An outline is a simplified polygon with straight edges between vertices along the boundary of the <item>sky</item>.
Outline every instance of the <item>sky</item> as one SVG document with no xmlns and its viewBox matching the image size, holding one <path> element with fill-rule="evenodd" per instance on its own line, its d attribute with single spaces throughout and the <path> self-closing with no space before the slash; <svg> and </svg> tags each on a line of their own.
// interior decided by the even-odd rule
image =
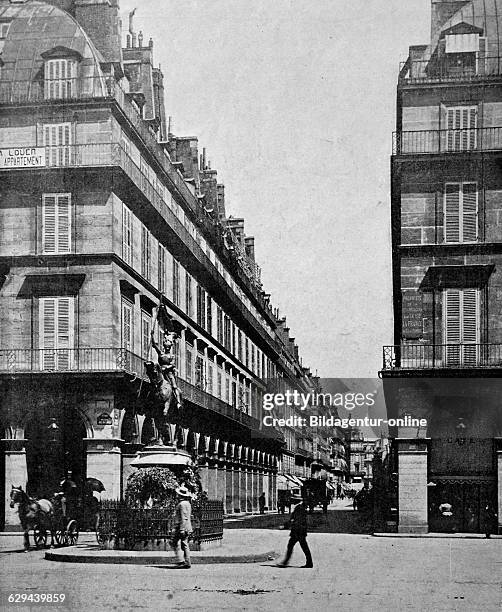
<svg viewBox="0 0 502 612">
<path fill-rule="evenodd" d="M 197 136 L 225 188 L 227 214 L 246 219 L 246 234 L 255 236 L 257 262 L 261 265 L 264 290 L 272 295 L 271 301 L 286 318 L 305 365 L 324 377 L 375 377 L 381 366 L 382 344 L 392 344 L 392 302 L 390 224 L 390 153 L 395 120 L 396 85 L 400 61 L 406 60 L 409 45 L 428 43 L 430 28 L 430 0 L 185 0 L 179 3 L 172 0 L 121 0 L 123 27 L 128 28 L 128 11 L 137 6 L 134 29 L 143 31 L 145 41 L 153 37 L 155 64 L 163 67 L 167 114 L 173 117 L 173 132 L 180 136 Z"/>
</svg>

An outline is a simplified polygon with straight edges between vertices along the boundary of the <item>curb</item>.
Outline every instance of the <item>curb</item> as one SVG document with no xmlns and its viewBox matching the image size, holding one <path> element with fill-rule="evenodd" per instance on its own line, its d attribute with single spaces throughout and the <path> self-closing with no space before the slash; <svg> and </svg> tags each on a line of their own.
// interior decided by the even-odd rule
<svg viewBox="0 0 502 612">
<path fill-rule="evenodd" d="M 67 547 L 63 551 L 55 550 L 45 552 L 45 560 L 61 562 L 104 564 L 126 564 L 149 565 L 173 565 L 177 562 L 172 554 L 153 553 L 149 554 L 124 551 L 114 551 L 116 554 L 102 554 L 107 551 L 97 549 L 92 553 L 82 552 L 76 547 Z M 192 565 L 200 564 L 254 563 L 270 561 L 270 557 L 276 558 L 280 554 L 275 551 L 268 551 L 261 553 L 238 555 L 215 555 L 195 556 L 196 554 L 192 553 L 191 560 Z"/>
<path fill-rule="evenodd" d="M 490 538 L 486 538 L 484 534 L 474 533 L 450 533 L 452 534 L 444 533 L 373 533 L 373 537 L 398 538 L 426 538 L 449 539 L 502 539 L 502 535 L 497 535 L 493 534 Z"/>
</svg>

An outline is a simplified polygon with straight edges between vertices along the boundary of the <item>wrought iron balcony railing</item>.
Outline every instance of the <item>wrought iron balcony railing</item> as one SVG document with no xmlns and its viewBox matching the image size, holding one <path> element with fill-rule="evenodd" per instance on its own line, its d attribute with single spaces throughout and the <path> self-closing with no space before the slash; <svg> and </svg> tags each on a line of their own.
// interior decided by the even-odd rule
<svg viewBox="0 0 502 612">
<path fill-rule="evenodd" d="M 480 151 L 491 151 L 502 150 L 502 127 L 489 127 L 485 128 L 455 129 L 437 130 L 402 131 L 393 133 L 393 155 L 433 154 L 450 153 L 466 153 Z"/>
<path fill-rule="evenodd" d="M 502 77 L 502 57 L 497 56 L 483 57 L 481 54 L 466 54 L 464 61 L 454 63 L 446 56 L 439 60 L 409 60 L 400 64 L 400 75 L 399 80 L 400 84 L 443 83 L 470 81 L 493 80 Z"/>
<path fill-rule="evenodd" d="M 124 372 L 141 375 L 143 371 L 143 360 L 139 356 L 124 348 L 80 348 L 76 349 L 0 349 L 0 373 L 7 373 L 12 374 L 29 372 L 33 373 L 72 372 Z"/>
<path fill-rule="evenodd" d="M 470 368 L 502 368 L 502 344 L 405 344 L 405 345 L 383 346 L 383 371 L 406 369 L 412 370 Z"/>
</svg>

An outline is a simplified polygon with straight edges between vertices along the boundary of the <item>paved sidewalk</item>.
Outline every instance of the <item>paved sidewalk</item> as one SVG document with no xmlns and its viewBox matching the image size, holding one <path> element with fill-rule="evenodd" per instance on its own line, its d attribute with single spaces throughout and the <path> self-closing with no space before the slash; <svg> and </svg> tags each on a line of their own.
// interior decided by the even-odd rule
<svg viewBox="0 0 502 612">
<path fill-rule="evenodd" d="M 268 561 L 272 561 L 277 558 L 284 547 L 285 533 L 280 531 L 273 534 L 266 532 L 257 532 L 253 530 L 244 529 L 240 530 L 225 530 L 222 546 L 204 551 L 191 551 L 192 564 L 237 563 L 254 563 Z M 45 554 L 45 560 L 78 563 L 138 564 L 143 565 L 172 565 L 177 562 L 173 551 L 139 551 L 101 550 L 98 545 L 90 542 L 85 542 L 74 546 L 48 550 Z"/>
</svg>

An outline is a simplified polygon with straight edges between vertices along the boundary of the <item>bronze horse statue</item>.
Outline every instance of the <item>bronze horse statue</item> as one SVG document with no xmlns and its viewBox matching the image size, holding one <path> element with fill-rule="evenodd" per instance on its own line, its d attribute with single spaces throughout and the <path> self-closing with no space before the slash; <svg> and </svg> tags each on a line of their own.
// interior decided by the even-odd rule
<svg viewBox="0 0 502 612">
<path fill-rule="evenodd" d="M 54 548 L 54 508 L 52 504 L 49 500 L 45 499 L 36 500 L 28 496 L 21 486 L 17 487 L 12 486 L 10 497 L 10 507 L 13 508 L 18 503 L 18 513 L 20 521 L 24 534 L 24 548 L 26 553 L 30 549 L 29 537 L 29 530 L 37 526 L 42 530 L 49 530 L 51 535 L 51 548 Z"/>
<path fill-rule="evenodd" d="M 156 445 L 163 445 L 166 432 L 166 420 L 173 396 L 173 388 L 170 382 L 164 376 L 159 364 L 148 360 L 145 364 L 145 370 L 153 388 L 153 396 L 154 400 L 153 405 L 146 413 L 147 418 L 151 418 L 153 423 L 156 436 L 152 442 Z"/>
</svg>

